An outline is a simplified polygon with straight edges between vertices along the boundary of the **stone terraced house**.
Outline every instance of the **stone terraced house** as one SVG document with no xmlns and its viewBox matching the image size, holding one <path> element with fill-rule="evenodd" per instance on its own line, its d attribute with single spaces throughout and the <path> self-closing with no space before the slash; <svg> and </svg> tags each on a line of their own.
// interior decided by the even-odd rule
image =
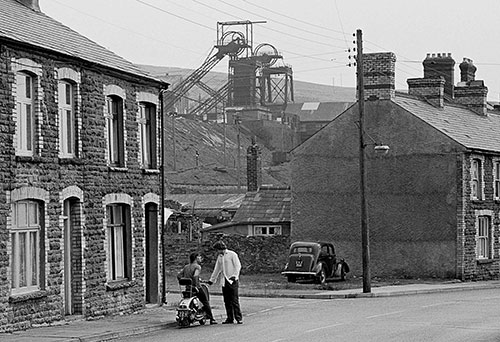
<svg viewBox="0 0 500 342">
<path fill-rule="evenodd" d="M 454 83 L 454 61 L 450 54 L 431 54 L 423 61 L 424 78 L 408 79 L 408 93 L 395 92 L 395 55 L 391 53 L 365 54 L 363 66 L 365 98 L 365 146 L 367 185 L 366 198 L 368 205 L 370 267 L 372 276 L 423 277 L 456 278 L 462 280 L 498 279 L 500 272 L 500 112 L 487 103 L 487 90 L 483 81 L 475 79 L 476 66 L 466 57 L 460 64 L 460 82 Z M 292 152 L 292 240 L 324 240 L 333 241 L 338 252 L 345 256 L 354 275 L 362 275 L 362 255 L 360 211 L 359 128 L 359 108 L 357 103 L 345 111 Z M 377 149 L 387 153 L 377 154 L 374 144 L 385 145 L 390 149 Z"/>
<path fill-rule="evenodd" d="M 140 71 L 136 66 L 42 13 L 37 0 L 0 0 L 0 272 L 0 332 L 12 331 L 52 322 L 70 316 L 96 317 L 130 312 L 160 301 L 161 283 L 159 240 L 160 233 L 158 216 L 160 204 L 159 140 L 160 118 L 159 93 L 169 85 Z"/>
</svg>

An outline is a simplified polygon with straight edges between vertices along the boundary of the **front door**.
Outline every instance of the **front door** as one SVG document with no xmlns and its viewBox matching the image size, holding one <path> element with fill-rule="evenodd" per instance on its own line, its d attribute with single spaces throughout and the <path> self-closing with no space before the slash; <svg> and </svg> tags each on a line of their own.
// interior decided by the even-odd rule
<svg viewBox="0 0 500 342">
<path fill-rule="evenodd" d="M 146 244 L 146 267 L 145 271 L 146 297 L 146 303 L 158 303 L 158 279 L 159 281 L 158 272 L 158 243 L 159 239 L 158 234 L 158 206 L 153 203 L 146 204 L 145 213 L 145 226 L 146 232 L 145 236 Z"/>
</svg>

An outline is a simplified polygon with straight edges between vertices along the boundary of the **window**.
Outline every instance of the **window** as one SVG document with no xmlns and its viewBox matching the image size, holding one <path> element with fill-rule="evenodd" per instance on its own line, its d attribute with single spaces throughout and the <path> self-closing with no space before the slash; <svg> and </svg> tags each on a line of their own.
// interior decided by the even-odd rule
<svg viewBox="0 0 500 342">
<path fill-rule="evenodd" d="M 70 83 L 66 81 L 60 81 L 58 87 L 59 115 L 59 131 L 60 151 L 62 157 L 75 157 L 75 145 L 76 147 L 75 138 L 76 134 L 75 123 L 74 86 Z"/>
<path fill-rule="evenodd" d="M 489 259 L 491 254 L 491 216 L 478 216 L 477 240 L 477 259 Z"/>
<path fill-rule="evenodd" d="M 10 232 L 11 236 L 12 251 L 11 272 L 11 285 L 13 294 L 28 292 L 40 289 L 40 274 L 41 266 L 40 255 L 42 236 L 41 222 L 40 207 L 39 203 L 35 201 L 24 200 L 15 202 L 12 206 L 12 227 Z"/>
<path fill-rule="evenodd" d="M 277 235 L 281 235 L 281 226 L 255 226 L 254 229 L 254 235 L 261 235 L 266 236 Z"/>
<path fill-rule="evenodd" d="M 474 159 L 473 161 L 472 159 L 471 170 L 471 193 L 472 199 L 481 199 L 482 190 L 481 185 L 481 161 L 476 159 Z"/>
<path fill-rule="evenodd" d="M 108 140 L 109 160 L 111 166 L 118 166 L 120 167 L 125 166 L 124 161 L 124 128 L 123 105 L 123 100 L 117 96 L 109 96 L 106 98 L 108 125 Z"/>
<path fill-rule="evenodd" d="M 19 155 L 32 156 L 34 153 L 35 120 L 34 83 L 35 78 L 28 74 L 21 72 L 16 74 L 17 96 L 17 104 L 16 108 L 17 112 L 17 124 L 16 129 L 17 151 Z"/>
<path fill-rule="evenodd" d="M 500 198 L 500 161 L 499 163 L 498 161 L 494 163 L 494 168 L 493 172 L 494 176 L 494 199 L 499 200 Z"/>
<path fill-rule="evenodd" d="M 147 169 L 154 169 L 157 167 L 156 158 L 157 153 L 156 152 L 156 106 L 150 103 L 144 102 L 139 103 L 139 126 L 142 166 Z"/>
<path fill-rule="evenodd" d="M 115 204 L 106 206 L 107 222 L 107 262 L 108 280 L 120 280 L 129 279 L 131 272 L 131 256 L 130 215 L 130 211 L 128 206 L 124 204 Z"/>
</svg>

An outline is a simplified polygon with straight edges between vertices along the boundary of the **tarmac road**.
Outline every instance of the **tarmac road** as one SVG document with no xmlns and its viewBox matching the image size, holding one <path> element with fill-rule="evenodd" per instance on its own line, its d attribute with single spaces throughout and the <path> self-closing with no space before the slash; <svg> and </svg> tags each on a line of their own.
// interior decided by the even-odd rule
<svg viewBox="0 0 500 342">
<path fill-rule="evenodd" d="M 431 341 L 435 342 L 464 341 L 500 341 L 500 291 L 496 288 L 483 290 L 420 294 L 412 296 L 399 296 L 352 299 L 319 300 L 279 298 L 242 298 L 242 307 L 244 311 L 244 325 L 193 326 L 189 328 L 179 328 L 172 326 L 164 330 L 144 335 L 117 340 L 123 342 L 142 341 L 146 342 L 175 341 L 204 341 L 208 342 L 235 341 L 241 342 L 316 341 L 368 341 L 372 342 L 403 341 Z M 219 299 L 214 298 L 214 306 L 221 310 Z"/>
<path fill-rule="evenodd" d="M 168 293 L 168 306 L 150 306 L 132 315 L 110 316 L 95 320 L 87 320 L 75 317 L 48 325 L 10 333 L 0 333 L 0 342 L 95 342 L 125 339 L 130 337 L 130 341 L 144 341 L 158 333 L 166 333 L 160 338 L 171 341 L 187 341 L 191 338 L 195 340 L 210 341 L 212 335 L 221 337 L 217 341 L 232 341 L 236 339 L 235 332 L 244 333 L 239 340 L 260 341 L 279 341 L 286 337 L 293 341 L 298 336 L 302 339 L 316 338 L 316 333 L 329 338 L 334 331 L 336 334 L 345 333 L 350 336 L 339 335 L 337 341 L 352 341 L 351 337 L 362 338 L 366 330 L 358 330 L 375 322 L 374 330 L 380 325 L 384 341 L 388 340 L 384 334 L 393 331 L 389 325 L 396 322 L 395 331 L 406 332 L 405 323 L 418 327 L 407 341 L 423 341 L 418 331 L 427 332 L 427 326 L 440 331 L 441 327 L 454 331 L 468 330 L 474 333 L 474 337 L 485 336 L 487 341 L 497 341 L 499 312 L 498 294 L 500 290 L 500 280 L 465 282 L 453 281 L 372 287 L 372 293 L 364 294 L 361 289 L 331 290 L 315 290 L 306 288 L 290 289 L 242 289 L 240 294 L 245 324 L 241 326 L 198 326 L 185 330 L 176 328 L 175 317 L 175 305 L 181 297 L 179 293 Z M 459 316 L 467 320 L 461 321 L 436 323 L 427 312 L 437 315 L 448 315 L 444 312 L 436 312 L 434 307 L 447 307 L 448 300 L 441 300 L 450 295 L 456 296 L 450 307 L 455 309 Z M 217 320 L 222 321 L 225 315 L 220 291 L 213 287 L 211 299 Z M 388 306 L 381 313 L 377 307 L 383 302 L 401 304 L 397 310 Z M 399 312 L 414 318 L 406 322 L 397 322 Z M 487 308 L 490 316 L 483 319 L 482 312 L 483 306 Z M 383 321 L 387 318 L 387 325 L 381 325 L 376 319 Z M 312 324 L 319 324 L 300 326 L 302 320 Z M 491 291 L 489 296 L 481 295 L 484 291 Z M 476 317 L 468 312 L 478 310 Z M 414 315 L 422 311 L 421 319 Z M 461 298 L 471 298 L 465 303 Z M 405 311 L 407 307 L 417 311 Z M 422 300 L 428 296 L 433 300 Z M 454 315 L 455 311 L 450 311 L 450 317 Z M 444 338 L 440 341 L 453 341 Z M 493 326 L 488 325 L 493 319 Z M 481 331 L 481 323 L 485 324 Z M 416 302 L 412 297 L 419 298 Z M 418 312 L 418 305 L 422 306 Z M 371 337 L 365 341 L 372 341 Z M 357 308 L 354 312 L 351 307 Z"/>
</svg>

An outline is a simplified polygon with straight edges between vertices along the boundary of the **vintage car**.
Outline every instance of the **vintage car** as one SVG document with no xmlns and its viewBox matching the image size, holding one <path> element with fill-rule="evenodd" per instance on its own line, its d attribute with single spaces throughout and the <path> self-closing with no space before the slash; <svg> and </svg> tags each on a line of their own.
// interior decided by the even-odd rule
<svg viewBox="0 0 500 342">
<path fill-rule="evenodd" d="M 338 278 L 345 280 L 346 273 L 349 273 L 349 265 L 342 259 L 337 259 L 333 244 L 328 242 L 305 242 L 299 241 L 291 244 L 286 265 L 282 274 L 287 277 L 288 282 L 294 282 L 300 279 L 308 279 L 316 281 L 317 283 L 324 284 L 328 278 Z"/>
</svg>

